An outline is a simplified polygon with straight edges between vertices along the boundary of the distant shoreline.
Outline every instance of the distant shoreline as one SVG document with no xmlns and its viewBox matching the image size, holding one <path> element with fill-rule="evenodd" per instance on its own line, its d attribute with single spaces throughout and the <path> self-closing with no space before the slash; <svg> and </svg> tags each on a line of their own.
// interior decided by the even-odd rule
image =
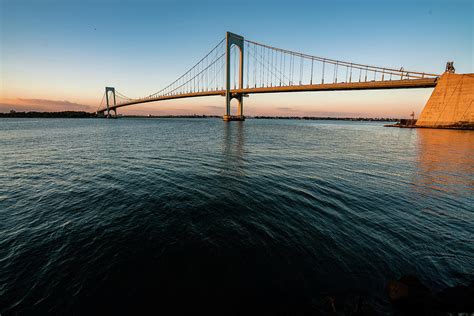
<svg viewBox="0 0 474 316">
<path fill-rule="evenodd" d="M 96 114 L 95 113 L 80 111 L 73 111 L 51 112 L 38 112 L 34 111 L 28 112 L 17 112 L 13 110 L 7 113 L 0 113 L 0 118 L 95 118 Z"/>
<path fill-rule="evenodd" d="M 95 113 L 79 111 L 46 112 L 20 112 L 12 111 L 7 113 L 0 113 L 0 118 L 95 118 L 97 117 Z M 354 117 L 328 117 L 300 116 L 246 116 L 247 119 L 280 119 L 303 120 L 329 120 L 352 121 L 365 121 L 396 122 L 401 120 L 398 118 L 376 118 Z M 198 118 L 222 118 L 222 116 L 210 115 L 119 115 L 120 118 Z"/>
</svg>

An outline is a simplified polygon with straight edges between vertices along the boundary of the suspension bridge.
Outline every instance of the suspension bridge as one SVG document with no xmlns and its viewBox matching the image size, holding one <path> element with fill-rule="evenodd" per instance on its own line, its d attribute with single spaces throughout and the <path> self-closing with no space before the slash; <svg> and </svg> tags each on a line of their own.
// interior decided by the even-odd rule
<svg viewBox="0 0 474 316">
<path fill-rule="evenodd" d="M 223 117 L 225 121 L 244 120 L 243 99 L 251 94 L 264 93 L 318 91 L 421 88 L 436 87 L 440 75 L 405 70 L 374 66 L 320 57 L 274 47 L 245 39 L 242 36 L 227 32 L 225 37 L 208 53 L 191 68 L 170 84 L 158 91 L 143 97 L 135 98 L 128 97 L 112 87 L 106 87 L 104 95 L 96 113 L 108 117 L 117 114 L 117 108 L 143 103 L 177 99 L 219 95 L 225 97 L 226 102 L 225 113 Z M 237 100 L 237 115 L 231 115 L 231 99 Z"/>
</svg>

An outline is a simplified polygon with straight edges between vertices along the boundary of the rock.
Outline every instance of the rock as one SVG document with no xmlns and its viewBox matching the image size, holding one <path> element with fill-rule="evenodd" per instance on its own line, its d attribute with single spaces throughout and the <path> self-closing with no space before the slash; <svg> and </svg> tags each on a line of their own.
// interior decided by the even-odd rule
<svg viewBox="0 0 474 316">
<path fill-rule="evenodd" d="M 403 315 L 441 315 L 463 313 L 474 313 L 474 281 L 468 286 L 460 285 L 444 289 L 435 295 L 414 276 L 404 276 L 398 280 L 390 281 L 387 287 L 389 299 L 395 309 Z"/>
<path fill-rule="evenodd" d="M 368 316 L 377 315 L 377 314 L 369 302 L 360 295 L 354 294 L 344 294 L 346 295 L 327 296 L 320 301 L 320 302 L 316 304 L 316 315 L 327 316 Z"/>
<path fill-rule="evenodd" d="M 390 301 L 395 309 L 405 315 L 432 315 L 436 307 L 436 301 L 430 290 L 424 285 L 414 276 L 405 276 L 397 280 L 390 281 L 387 287 L 388 294 Z"/>
<path fill-rule="evenodd" d="M 474 313 L 474 280 L 469 286 L 457 285 L 459 286 L 449 287 L 437 293 L 436 296 L 440 303 L 440 308 L 443 312 L 456 313 Z"/>
</svg>

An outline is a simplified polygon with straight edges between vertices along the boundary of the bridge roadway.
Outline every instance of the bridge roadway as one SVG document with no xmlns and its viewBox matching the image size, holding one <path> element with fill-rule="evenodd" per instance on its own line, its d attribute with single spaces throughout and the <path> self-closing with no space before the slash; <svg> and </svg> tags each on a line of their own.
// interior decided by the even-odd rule
<svg viewBox="0 0 474 316">
<path fill-rule="evenodd" d="M 365 82 L 337 83 L 302 85 L 279 86 L 251 88 L 235 89 L 230 90 L 232 94 L 250 94 L 267 93 L 290 92 L 326 91 L 347 90 L 366 90 L 389 89 L 425 88 L 435 87 L 439 78 L 424 78 L 420 79 L 391 80 L 383 81 L 369 81 Z M 143 103 L 167 100 L 206 96 L 217 96 L 215 95 L 225 96 L 225 90 L 218 90 L 214 91 L 208 91 L 196 92 L 172 95 L 167 95 L 150 98 L 135 99 L 128 102 L 108 106 L 110 110 L 126 106 Z M 103 108 L 97 112 L 103 112 L 107 110 L 107 108 Z"/>
</svg>

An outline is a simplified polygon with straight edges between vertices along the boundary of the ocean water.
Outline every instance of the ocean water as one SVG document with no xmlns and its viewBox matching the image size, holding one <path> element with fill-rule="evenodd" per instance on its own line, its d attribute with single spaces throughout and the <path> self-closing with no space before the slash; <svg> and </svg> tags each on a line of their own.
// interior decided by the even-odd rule
<svg viewBox="0 0 474 316">
<path fill-rule="evenodd" d="M 364 122 L 279 120 L 251 120 L 226 123 L 218 119 L 4 119 L 0 123 L 0 314 L 56 315 L 127 314 L 148 311 L 152 314 L 215 312 L 221 314 L 288 314 L 315 313 L 326 296 L 359 295 L 379 313 L 392 313 L 385 289 L 387 281 L 408 274 L 415 275 L 434 290 L 471 281 L 474 276 L 474 133 L 470 131 L 384 128 L 382 123 Z"/>
</svg>

